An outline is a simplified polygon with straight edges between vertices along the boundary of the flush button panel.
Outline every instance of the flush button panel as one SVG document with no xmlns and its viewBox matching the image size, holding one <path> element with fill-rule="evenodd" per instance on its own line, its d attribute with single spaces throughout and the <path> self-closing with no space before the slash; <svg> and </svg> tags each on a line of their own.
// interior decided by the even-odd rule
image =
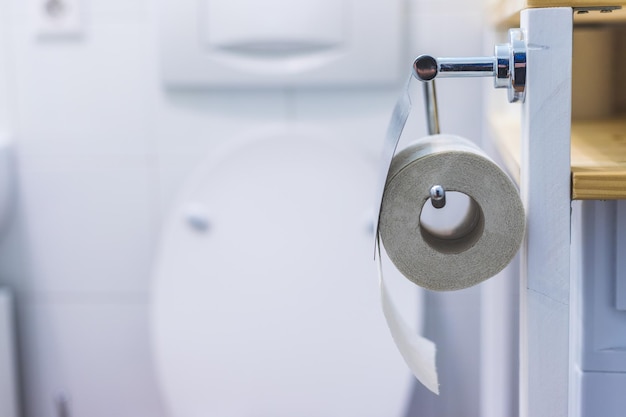
<svg viewBox="0 0 626 417">
<path fill-rule="evenodd" d="M 159 33 L 160 61 L 163 80 L 169 87 L 262 87 L 380 85 L 389 84 L 400 80 L 403 34 L 401 0 L 304 0 L 295 2 L 286 0 L 160 0 Z"/>
</svg>

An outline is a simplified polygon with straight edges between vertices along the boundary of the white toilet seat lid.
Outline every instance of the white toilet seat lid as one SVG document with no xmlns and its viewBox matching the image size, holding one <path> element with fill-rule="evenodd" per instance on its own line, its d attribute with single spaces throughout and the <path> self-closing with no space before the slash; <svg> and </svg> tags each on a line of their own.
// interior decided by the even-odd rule
<svg viewBox="0 0 626 417">
<path fill-rule="evenodd" d="M 153 336 L 156 367 L 164 396 L 173 417 L 252 417 L 401 416 L 406 406 L 412 379 L 394 346 L 380 310 L 373 257 L 372 219 L 366 219 L 375 186 L 375 166 L 362 155 L 352 153 L 318 138 L 287 130 L 260 137 L 207 164 L 190 179 L 164 229 L 155 276 L 153 299 Z"/>
</svg>

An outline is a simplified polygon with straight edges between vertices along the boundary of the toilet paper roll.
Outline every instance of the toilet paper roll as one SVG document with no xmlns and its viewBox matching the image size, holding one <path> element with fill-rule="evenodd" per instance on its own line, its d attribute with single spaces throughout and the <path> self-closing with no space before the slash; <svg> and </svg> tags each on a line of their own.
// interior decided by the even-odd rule
<svg viewBox="0 0 626 417">
<path fill-rule="evenodd" d="M 395 156 L 396 150 L 412 107 L 411 94 L 412 76 L 410 76 L 395 106 L 383 145 L 378 185 L 375 202 L 378 215 L 376 226 L 375 241 L 382 309 L 395 344 L 412 373 L 428 389 L 438 395 L 439 385 L 436 363 L 436 345 L 410 327 L 398 311 L 386 288 L 381 256 L 382 243 L 395 266 L 410 280 L 426 288 L 441 290 L 454 290 L 474 285 L 496 274 L 508 264 L 520 246 L 525 226 L 524 211 L 515 186 L 503 171 L 470 141 L 452 135 L 436 135 L 417 141 Z M 444 233 L 428 227 L 421 220 L 422 209 L 430 197 L 430 190 L 433 185 L 441 185 L 448 192 L 454 191 L 466 194 L 470 199 L 469 209 L 457 227 Z"/>
<path fill-rule="evenodd" d="M 477 284 L 501 271 L 511 260 L 519 249 L 525 229 L 524 210 L 516 187 L 507 175 L 479 148 L 467 139 L 451 135 L 434 135 L 416 141 L 393 157 L 383 193 L 378 228 L 382 244 L 393 263 L 403 275 L 415 283 L 428 289 L 443 291 L 466 288 Z M 422 207 L 429 203 L 430 190 L 433 185 L 440 185 L 448 192 L 457 191 L 470 197 L 469 209 L 464 218 L 455 229 L 444 234 L 430 229 L 421 222 Z"/>
</svg>

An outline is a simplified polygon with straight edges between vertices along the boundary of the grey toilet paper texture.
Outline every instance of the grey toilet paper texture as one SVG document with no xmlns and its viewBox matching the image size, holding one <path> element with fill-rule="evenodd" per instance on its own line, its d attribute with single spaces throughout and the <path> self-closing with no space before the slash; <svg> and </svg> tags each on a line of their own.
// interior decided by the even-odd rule
<svg viewBox="0 0 626 417">
<path fill-rule="evenodd" d="M 469 140 L 454 135 L 434 135 L 416 141 L 400 152 L 392 159 L 383 195 L 379 221 L 379 233 L 386 252 L 398 270 L 411 281 L 427 289 L 442 291 L 463 289 L 477 284 L 501 271 L 512 259 L 520 247 L 525 228 L 525 214 L 517 189 L 509 177 L 481 150 Z M 429 204 L 430 188 L 434 185 L 442 185 L 447 192 L 456 191 L 468 195 L 473 201 L 467 216 L 460 226 L 450 235 L 443 236 L 432 232 L 420 224 L 421 211 L 425 203 Z"/>
</svg>

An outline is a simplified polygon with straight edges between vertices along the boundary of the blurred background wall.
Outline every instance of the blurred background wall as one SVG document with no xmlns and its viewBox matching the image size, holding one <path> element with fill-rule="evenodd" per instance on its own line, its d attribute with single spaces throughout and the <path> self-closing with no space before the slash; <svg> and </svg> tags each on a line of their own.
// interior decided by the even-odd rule
<svg viewBox="0 0 626 417">
<path fill-rule="evenodd" d="M 55 397 L 66 395 L 82 407 L 71 415 L 97 417 L 165 416 L 150 358 L 149 326 L 150 277 L 161 223 L 182 183 L 198 163 L 225 141 L 270 124 L 300 122 L 316 125 L 365 148 L 376 160 L 390 115 L 405 76 L 389 87 L 317 89 L 288 88 L 250 91 L 165 90 L 158 69 L 157 3 L 149 0 L 81 0 L 84 23 L 81 35 L 55 38 L 39 38 L 36 14 L 43 1 L 0 0 L 0 132 L 15 142 L 16 193 L 10 225 L 0 244 L 0 284 L 11 287 L 16 293 L 21 401 L 25 417 L 56 417 Z M 478 416 L 480 393 L 480 291 L 476 288 L 454 293 L 427 295 L 427 334 L 439 343 L 442 378 L 451 381 L 438 400 L 427 396 L 418 385 L 408 413 L 415 416 Z M 406 0 L 406 75 L 413 57 L 421 53 L 443 56 L 482 54 L 484 15 L 481 2 L 458 0 Z M 481 81 L 447 80 L 438 84 L 442 130 L 480 141 L 482 116 Z M 421 103 L 417 104 L 406 132 L 411 138 L 425 134 Z"/>
</svg>

